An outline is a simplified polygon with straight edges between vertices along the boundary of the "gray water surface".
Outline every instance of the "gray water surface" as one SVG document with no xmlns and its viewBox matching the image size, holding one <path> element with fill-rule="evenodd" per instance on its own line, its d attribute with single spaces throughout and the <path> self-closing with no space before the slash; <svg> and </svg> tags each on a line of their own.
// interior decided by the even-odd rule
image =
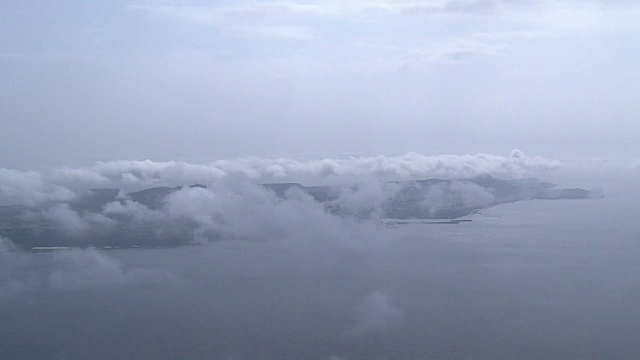
<svg viewBox="0 0 640 360">
<path fill-rule="evenodd" d="M 310 234 L 277 242 L 225 241 L 208 245 L 167 249 L 144 249 L 106 252 L 74 252 L 71 256 L 55 254 L 5 254 L 0 301 L 0 359 L 604 359 L 637 359 L 640 355 L 640 234 L 638 198 L 621 195 L 598 200 L 520 202 L 498 206 L 469 217 L 473 222 L 450 225 L 411 224 L 395 228 L 377 224 L 357 224 L 358 230 L 348 236 L 328 232 L 322 240 Z"/>
</svg>

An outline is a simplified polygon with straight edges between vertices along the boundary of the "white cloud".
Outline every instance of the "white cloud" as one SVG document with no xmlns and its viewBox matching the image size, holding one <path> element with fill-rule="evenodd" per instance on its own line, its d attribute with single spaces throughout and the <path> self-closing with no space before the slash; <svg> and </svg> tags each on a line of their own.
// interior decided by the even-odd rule
<svg viewBox="0 0 640 360">
<path fill-rule="evenodd" d="M 116 201 L 106 204 L 101 213 L 108 216 L 123 216 L 131 218 L 135 223 L 150 223 L 159 222 L 165 220 L 165 215 L 159 211 L 150 209 L 145 206 L 144 205 L 129 199 L 124 199 L 121 201 Z"/>
<path fill-rule="evenodd" d="M 244 173 L 251 177 L 281 178 L 295 176 L 304 176 L 326 178 L 333 176 L 370 176 L 386 178 L 424 178 L 431 177 L 460 178 L 471 177 L 483 174 L 492 174 L 513 177 L 524 175 L 529 172 L 552 170 L 562 166 L 561 162 L 540 157 L 529 157 L 518 151 L 514 151 L 510 156 L 506 157 L 486 154 L 468 155 L 448 155 L 430 156 L 412 152 L 399 156 L 390 157 L 384 156 L 368 156 L 302 161 L 284 158 L 274 159 L 242 159 L 232 162 L 218 162 L 213 164 L 222 170 L 231 172 L 235 171 Z"/>
<path fill-rule="evenodd" d="M 76 195 L 66 188 L 53 183 L 44 178 L 42 174 L 36 171 L 22 171 L 4 168 L 0 168 L 0 203 L 21 203 L 32 204 L 50 200 L 55 201 L 70 200 Z"/>
<path fill-rule="evenodd" d="M 238 1 L 220 5 L 191 5 L 175 2 L 156 4 L 134 4 L 129 6 L 130 9 L 157 16 L 171 17 L 195 23 L 213 25 L 237 21 L 243 19 L 277 19 L 284 20 L 303 17 L 320 18 L 344 18 L 352 21 L 385 16 L 415 16 L 451 14 L 458 16 L 462 13 L 484 15 L 508 14 L 534 12 L 540 11 L 547 14 L 566 15 L 571 11 L 573 20 L 576 16 L 586 17 L 588 14 L 591 18 L 607 16 L 606 14 L 637 9 L 637 4 L 631 1 L 616 2 L 597 0 L 580 2 L 544 0 L 540 1 L 486 0 L 402 0 L 398 1 L 386 0 L 367 1 L 363 0 L 342 1 L 336 0 L 327 1 Z M 558 18 L 550 18 L 559 23 Z"/>
<path fill-rule="evenodd" d="M 446 1 L 350 1 L 337 1 L 309 1 L 303 2 L 299 1 L 239 2 L 230 5 L 210 6 L 199 6 L 174 4 L 148 5 L 137 4 L 129 6 L 131 9 L 158 16 L 173 17 L 186 21 L 201 24 L 215 25 L 225 22 L 230 22 L 230 19 L 249 18 L 275 18 L 284 19 L 301 16 L 324 17 L 336 17 L 384 14 L 397 14 L 410 11 L 423 10 L 442 10 L 446 8 Z"/>
<path fill-rule="evenodd" d="M 402 188 L 394 184 L 385 184 L 382 182 L 365 178 L 358 180 L 356 184 L 349 186 L 337 186 L 335 190 L 337 194 L 337 199 L 331 202 L 329 206 L 336 206 L 343 212 L 348 215 L 352 215 L 361 218 L 378 218 L 381 214 L 383 204 L 394 196 Z"/>
<path fill-rule="evenodd" d="M 41 216 L 46 220 L 50 221 L 53 225 L 59 228 L 67 234 L 73 236 L 78 236 L 82 235 L 92 228 L 107 228 L 116 224 L 116 221 L 101 214 L 97 213 L 91 213 L 81 214 L 71 208 L 70 204 L 64 203 L 58 203 L 41 211 L 39 214 L 31 214 L 31 216 Z"/>
<path fill-rule="evenodd" d="M 387 332 L 401 323 L 403 318 L 402 312 L 394 305 L 392 297 L 385 292 L 379 290 L 372 293 L 365 298 L 356 310 L 357 316 L 357 323 L 350 333 L 354 335 L 379 334 Z"/>
<path fill-rule="evenodd" d="M 361 0 L 344 1 L 336 0 L 327 1 L 274 1 L 264 2 L 256 1 L 232 2 L 231 4 L 208 6 L 188 5 L 176 3 L 152 4 L 139 4 L 131 5 L 130 9 L 159 16 L 174 17 L 186 21 L 202 24 L 218 24 L 229 19 L 250 18 L 265 18 L 288 19 L 298 17 L 333 18 L 347 18 L 353 20 L 361 20 L 374 17 L 406 15 L 413 16 L 429 14 L 439 15 L 448 13 L 461 14 L 459 13 L 480 14 L 493 13 L 500 10 L 504 10 L 530 7 L 533 3 L 529 1 L 518 1 L 498 0 L 494 1 L 478 0 L 378 0 L 373 1 Z"/>
<path fill-rule="evenodd" d="M 438 184 L 430 187 L 427 191 L 422 202 L 422 206 L 428 210 L 430 214 L 434 214 L 438 211 L 445 208 L 454 206 L 461 206 L 465 208 L 482 208 L 495 203 L 495 197 L 487 189 L 475 184 L 458 181 L 449 183 Z"/>
<path fill-rule="evenodd" d="M 118 260 L 98 251 L 94 249 L 80 249 L 76 248 L 69 251 L 60 252 L 54 255 L 54 263 L 55 269 L 48 279 L 49 285 L 56 288 L 71 289 L 80 287 L 95 286 L 102 286 L 112 284 L 153 283 L 172 283 L 177 281 L 176 277 L 168 272 L 136 268 L 126 269 Z"/>
<path fill-rule="evenodd" d="M 302 234 L 311 233 L 313 237 L 333 236 L 333 230 L 341 226 L 339 220 L 325 213 L 321 205 L 305 194 L 289 193 L 286 199 L 281 199 L 271 192 L 240 177 L 231 177 L 213 185 L 209 189 L 197 188 L 185 188 L 170 195 L 167 199 L 164 210 L 169 218 L 175 221 L 190 221 L 193 225 L 195 240 L 201 242 L 215 240 L 212 236 L 228 239 L 278 240 L 295 239 Z"/>
<path fill-rule="evenodd" d="M 71 235 L 79 235 L 89 229 L 89 224 L 83 220 L 81 216 L 76 211 L 72 210 L 68 204 L 58 204 L 44 211 L 43 216 L 47 219 L 52 221 L 56 225 L 62 228 L 66 232 Z"/>
<path fill-rule="evenodd" d="M 87 287 L 134 284 L 179 285 L 181 279 L 167 271 L 134 267 L 130 268 L 125 266 L 117 259 L 92 248 L 85 249 L 75 248 L 50 254 L 46 261 L 51 264 L 47 271 L 43 271 L 42 267 L 34 265 L 43 259 L 30 253 L 14 252 L 9 253 L 0 246 L 0 301 L 14 300 L 22 298 L 26 295 L 42 289 L 52 288 L 69 290 Z M 8 239 L 0 237 L 0 244 L 11 244 Z"/>
<path fill-rule="evenodd" d="M 502 156 L 486 154 L 464 155 L 425 155 L 413 152 L 398 156 L 356 156 L 310 160 L 299 160 L 288 158 L 243 158 L 231 160 L 220 160 L 203 164 L 195 164 L 177 161 L 126 160 L 120 161 L 100 162 L 88 167 L 55 169 L 49 172 L 23 171 L 0 168 L 0 202 L 5 203 L 22 203 L 33 204 L 46 201 L 69 201 L 77 195 L 69 189 L 78 190 L 100 187 L 113 187 L 130 190 L 159 186 L 191 185 L 196 183 L 211 184 L 226 176 L 240 174 L 259 182 L 303 181 L 311 184 L 332 182 L 341 179 L 357 177 L 371 177 L 378 180 L 392 180 L 434 178 L 468 178 L 483 174 L 489 174 L 502 177 L 513 178 L 551 172 L 564 166 L 562 162 L 537 156 L 528 156 L 515 149 L 509 156 Z"/>
<path fill-rule="evenodd" d="M 224 171 L 214 166 L 174 161 L 163 161 L 159 162 L 148 160 L 139 161 L 135 160 L 123 160 L 107 162 L 97 162 L 94 166 L 74 169 L 64 168 L 53 171 L 51 180 L 60 183 L 90 186 L 109 186 L 118 185 L 126 188 L 137 187 L 162 186 L 168 184 L 179 184 L 210 183 L 225 175 Z"/>
<path fill-rule="evenodd" d="M 279 26 L 271 26 L 255 27 L 239 28 L 238 32 L 251 36 L 256 36 L 264 38 L 277 39 L 304 40 L 312 40 L 320 38 L 323 34 L 319 31 L 310 27 L 298 26 L 287 26 L 281 25 Z"/>
</svg>

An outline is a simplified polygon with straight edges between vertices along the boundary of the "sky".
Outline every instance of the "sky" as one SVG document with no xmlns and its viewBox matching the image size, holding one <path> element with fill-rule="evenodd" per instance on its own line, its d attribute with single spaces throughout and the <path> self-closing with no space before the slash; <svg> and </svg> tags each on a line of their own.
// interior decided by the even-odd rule
<svg viewBox="0 0 640 360">
<path fill-rule="evenodd" d="M 0 168 L 27 170 L 68 166 L 91 166 L 98 161 L 185 161 L 193 163 L 253 157 L 266 158 L 319 159 L 346 156 L 474 154 L 488 153 L 507 157 L 514 149 L 553 159 L 584 157 L 634 157 L 637 153 L 636 134 L 640 133 L 638 94 L 640 90 L 640 3 L 635 1 L 456 0 L 380 1 L 111 1 L 107 2 L 31 1 L 2 3 L 0 14 L 0 118 Z"/>
</svg>

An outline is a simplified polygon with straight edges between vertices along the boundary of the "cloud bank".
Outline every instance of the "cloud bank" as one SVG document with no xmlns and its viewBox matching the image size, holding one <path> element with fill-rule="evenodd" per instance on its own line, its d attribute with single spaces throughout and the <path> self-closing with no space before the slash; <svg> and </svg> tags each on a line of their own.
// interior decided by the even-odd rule
<svg viewBox="0 0 640 360">
<path fill-rule="evenodd" d="M 0 225 L 4 235 L 14 236 L 14 241 L 24 249 L 46 246 L 70 246 L 91 247 L 133 246 L 156 247 L 240 239 L 267 241 L 298 238 L 305 230 L 320 241 L 343 241 L 342 236 L 331 236 L 363 230 L 354 224 L 360 221 L 388 219 L 451 219 L 466 215 L 475 210 L 499 203 L 526 199 L 529 190 L 517 192 L 519 184 L 490 180 L 493 186 L 462 179 L 488 174 L 510 179 L 553 174 L 567 168 L 566 164 L 556 160 L 528 156 L 515 149 L 509 156 L 480 154 L 428 156 L 414 153 L 394 157 L 378 156 L 337 158 L 305 161 L 289 159 L 256 159 L 221 160 L 206 164 L 193 164 L 184 162 L 124 161 L 101 162 L 89 167 L 55 169 L 43 172 L 8 170 L 0 172 L 7 180 L 0 189 L 0 199 L 6 205 L 23 203 L 34 207 L 4 207 Z M 330 185 L 325 187 L 275 186 L 262 186 L 258 184 L 295 182 Z M 412 181 L 446 177 L 455 181 Z M 188 186 L 192 184 L 206 184 L 206 186 Z M 502 186 L 501 194 L 494 193 Z"/>
<path fill-rule="evenodd" d="M 81 249 L 76 248 L 51 254 L 44 263 L 31 254 L 14 251 L 16 248 L 9 239 L 0 237 L 0 301 L 8 301 L 15 300 L 19 297 L 38 291 L 47 291 L 53 289 L 70 290 L 86 288 L 102 288 L 120 285 L 150 284 L 154 285 L 171 286 L 180 284 L 180 279 L 168 271 L 135 267 L 126 267 L 116 258 L 92 248 Z"/>
<path fill-rule="evenodd" d="M 0 168 L 0 204 L 23 203 L 33 204 L 38 202 L 68 200 L 75 196 L 74 191 L 92 188 L 115 188 L 134 190 L 157 186 L 170 186 L 213 183 L 228 175 L 241 174 L 257 182 L 278 182 L 295 181 L 313 184 L 331 183 L 349 178 L 360 178 L 369 177 L 380 180 L 393 180 L 435 178 L 467 178 L 485 174 L 508 178 L 526 177 L 554 171 L 565 166 L 561 161 L 535 156 L 528 156 L 516 149 L 508 156 L 484 154 L 468 155 L 425 155 L 412 152 L 399 156 L 356 156 L 310 160 L 298 160 L 287 158 L 244 158 L 233 160 L 218 160 L 204 165 L 178 161 L 127 160 L 104 162 L 98 162 L 91 166 L 74 168 L 64 167 L 46 171 L 21 171 L 13 169 Z"/>
</svg>

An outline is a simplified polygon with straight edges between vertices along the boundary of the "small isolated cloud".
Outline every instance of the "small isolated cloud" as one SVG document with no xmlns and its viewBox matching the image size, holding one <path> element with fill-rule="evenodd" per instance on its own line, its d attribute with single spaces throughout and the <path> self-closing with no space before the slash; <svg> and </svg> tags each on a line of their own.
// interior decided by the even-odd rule
<svg viewBox="0 0 640 360">
<path fill-rule="evenodd" d="M 32 261 L 23 253 L 14 250 L 18 249 L 9 238 L 0 236 L 0 302 L 17 298 L 36 289 L 39 283 L 37 277 L 33 274 Z"/>
<path fill-rule="evenodd" d="M 472 39 L 459 39 L 440 44 L 430 49 L 423 51 L 423 56 L 426 61 L 440 63 L 459 62 L 471 59 L 480 56 L 501 56 L 506 54 L 509 50 L 510 46 L 504 43 L 494 42 L 494 43 Z"/>
<path fill-rule="evenodd" d="M 54 265 L 55 269 L 48 278 L 49 285 L 56 288 L 69 289 L 91 286 L 99 286 L 113 284 L 154 283 L 169 283 L 177 281 L 176 277 L 168 272 L 136 268 L 126 269 L 118 260 L 96 250 L 91 248 L 87 249 L 74 248 L 72 250 L 58 253 L 54 255 Z"/>
<path fill-rule="evenodd" d="M 357 322 L 351 332 L 354 335 L 364 335 L 374 333 L 385 333 L 397 326 L 402 322 L 403 316 L 402 312 L 394 305 L 392 297 L 387 293 L 378 290 L 367 296 L 358 306 L 356 310 Z"/>
<path fill-rule="evenodd" d="M 16 248 L 12 241 L 10 239 L 0 236 L 0 252 L 6 252 L 15 250 Z"/>
</svg>

